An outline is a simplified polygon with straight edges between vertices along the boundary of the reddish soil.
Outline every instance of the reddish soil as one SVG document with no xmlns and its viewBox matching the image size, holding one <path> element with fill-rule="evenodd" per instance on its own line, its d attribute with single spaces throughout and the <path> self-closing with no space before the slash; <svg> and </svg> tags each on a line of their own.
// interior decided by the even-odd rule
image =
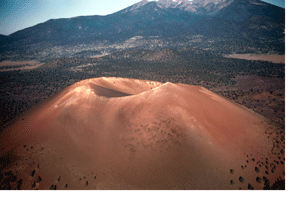
<svg viewBox="0 0 300 200">
<path fill-rule="evenodd" d="M 212 89 L 219 94 L 238 103 L 266 117 L 274 122 L 281 124 L 281 126 L 285 124 L 285 80 L 278 78 L 273 78 L 254 76 L 238 76 L 233 80 L 237 81 L 235 85 L 217 88 Z"/>
<path fill-rule="evenodd" d="M 267 61 L 275 63 L 285 63 L 285 55 L 265 55 L 249 54 L 232 54 L 230 55 L 225 55 L 225 57 L 229 58 L 233 58 L 249 60 L 256 60 Z"/>
<path fill-rule="evenodd" d="M 82 81 L 74 84 L 59 93 L 23 118 L 1 136 L 1 145 L 0 156 L 6 165 L 2 166 L 5 176 L 0 186 L 4 189 L 14 188 L 25 189 L 253 189 L 262 189 L 272 185 L 279 178 L 284 179 L 284 143 L 278 130 L 269 124 L 265 118 L 237 104 L 202 87 L 178 84 L 120 78 L 99 78 Z"/>
<path fill-rule="evenodd" d="M 43 65 L 45 63 L 41 63 L 36 61 L 11 61 L 8 60 L 0 62 L 0 72 L 9 71 L 19 70 L 23 70 L 34 69 L 39 67 Z M 16 66 L 13 68 L 6 69 L 5 67 L 11 67 L 9 66 Z M 20 66 L 21 67 L 16 67 L 18 66 Z M 4 69 L 1 69 L 2 68 Z"/>
</svg>

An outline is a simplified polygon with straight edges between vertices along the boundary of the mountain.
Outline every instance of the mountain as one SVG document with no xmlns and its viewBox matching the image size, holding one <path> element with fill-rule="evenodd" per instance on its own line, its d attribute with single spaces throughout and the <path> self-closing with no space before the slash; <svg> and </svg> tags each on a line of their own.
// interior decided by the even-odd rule
<svg viewBox="0 0 300 200">
<path fill-rule="evenodd" d="M 8 36 L 0 34 L 0 40 L 4 40 L 8 38 Z"/>
<path fill-rule="evenodd" d="M 227 19 L 231 21 L 241 22 L 252 16 L 259 16 L 267 18 L 278 23 L 284 24 L 285 22 L 285 14 L 284 9 L 281 8 L 270 4 L 268 4 L 259 0 L 250 0 L 252 1 L 246 0 L 236 0 L 225 8 L 225 9 L 220 10 L 220 11 L 217 15 L 218 17 Z"/>
<path fill-rule="evenodd" d="M 0 45 L 3 44 L 7 43 L 9 41 L 9 37 L 5 35 L 0 34 Z"/>
<path fill-rule="evenodd" d="M 8 36 L 16 47 L 34 44 L 45 43 L 52 45 L 61 45 L 96 44 L 100 45 L 117 43 L 119 44 L 136 36 L 143 37 L 157 37 L 162 43 L 166 43 L 166 39 L 174 38 L 181 43 L 181 46 L 188 45 L 191 37 L 196 36 L 204 36 L 206 41 L 213 39 L 215 46 L 229 46 L 221 52 L 233 52 L 237 51 L 236 46 L 243 45 L 258 51 L 265 49 L 264 51 L 278 51 L 284 54 L 284 48 L 285 10 L 276 6 L 257 0 L 196 0 L 192 1 L 184 0 L 167 0 L 151 1 L 144 0 L 120 11 L 106 16 L 83 16 L 64 19 L 52 19 L 46 22 L 16 32 Z M 164 48 L 169 47 L 174 41 L 165 44 Z M 205 44 L 203 48 L 212 48 L 210 44 Z M 139 44 L 135 47 L 146 48 Z M 195 46 L 200 45 L 199 41 Z M 113 49 L 110 47 L 104 50 Z M 179 40 L 178 37 L 185 38 Z M 69 56 L 72 54 L 67 54 L 64 56 Z"/>
<path fill-rule="evenodd" d="M 158 0 L 158 5 L 164 8 L 177 8 L 186 11 L 195 13 L 199 15 L 214 15 L 218 13 L 221 9 L 231 4 L 234 0 L 196 0 L 192 1 L 184 0 Z"/>
</svg>

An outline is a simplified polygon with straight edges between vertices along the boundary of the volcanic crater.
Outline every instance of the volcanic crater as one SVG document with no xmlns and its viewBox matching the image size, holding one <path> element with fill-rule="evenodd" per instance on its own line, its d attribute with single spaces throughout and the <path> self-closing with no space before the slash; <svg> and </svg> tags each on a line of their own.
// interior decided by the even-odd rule
<svg viewBox="0 0 300 200">
<path fill-rule="evenodd" d="M 273 173 L 266 173 L 263 169 L 259 170 L 258 165 L 261 161 L 266 159 L 273 160 L 278 159 L 278 155 L 284 159 L 284 145 L 279 139 L 267 137 L 267 132 L 277 131 L 264 117 L 202 87 L 189 85 L 123 78 L 104 77 L 81 81 L 70 86 L 60 92 L 38 107 L 31 111 L 1 135 L 1 150 L 0 155 L 3 162 L 1 188 L 8 189 L 119 189 L 263 189 L 279 180 L 284 179 L 284 164 L 269 163 Z M 276 138 L 283 137 L 278 134 L 274 134 Z M 277 145 L 272 145 L 276 139 Z"/>
</svg>

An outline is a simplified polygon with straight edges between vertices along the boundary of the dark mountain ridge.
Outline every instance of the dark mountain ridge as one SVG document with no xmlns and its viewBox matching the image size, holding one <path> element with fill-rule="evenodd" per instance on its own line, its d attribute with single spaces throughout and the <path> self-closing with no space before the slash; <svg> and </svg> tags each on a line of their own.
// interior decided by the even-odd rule
<svg viewBox="0 0 300 200">
<path fill-rule="evenodd" d="M 8 42 L 9 42 L 9 37 L 5 35 L 0 34 L 0 45 L 4 44 Z"/>
<path fill-rule="evenodd" d="M 284 53 L 284 44 L 285 14 L 285 10 L 279 7 L 257 0 L 220 0 L 216 1 L 208 0 L 196 0 L 192 1 L 182 0 L 173 1 L 169 0 L 150 1 L 145 0 L 112 14 L 104 16 L 85 16 L 62 19 L 52 19 L 34 26 L 16 32 L 8 36 L 11 45 L 4 47 L 11 50 L 12 46 L 26 46 L 34 44 L 47 43 L 53 45 L 67 45 L 88 44 L 100 42 L 107 42 L 111 44 L 118 44 L 136 36 L 148 37 L 153 36 L 157 37 L 162 40 L 169 38 L 181 36 L 188 37 L 195 35 L 202 35 L 208 40 L 229 40 L 227 44 L 235 43 L 258 48 L 257 44 L 262 44 L 267 40 L 270 47 L 274 49 L 281 49 L 279 53 Z M 233 48 L 227 48 L 227 53 Z M 70 54 L 66 54 L 62 56 L 70 56 Z"/>
</svg>

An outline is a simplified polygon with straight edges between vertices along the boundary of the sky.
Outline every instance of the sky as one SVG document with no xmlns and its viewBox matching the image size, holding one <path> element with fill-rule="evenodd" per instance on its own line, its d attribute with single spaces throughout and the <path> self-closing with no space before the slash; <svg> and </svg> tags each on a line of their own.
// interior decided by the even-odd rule
<svg viewBox="0 0 300 200">
<path fill-rule="evenodd" d="M 105 15 L 113 13 L 123 9 L 136 3 L 142 0 L 0 0 L 0 34 L 8 35 L 22 29 L 33 26 L 39 23 L 42 23 L 50 19 L 67 18 L 79 16 L 96 15 Z M 264 1 L 285 8 L 285 0 L 262 0 Z"/>
</svg>

